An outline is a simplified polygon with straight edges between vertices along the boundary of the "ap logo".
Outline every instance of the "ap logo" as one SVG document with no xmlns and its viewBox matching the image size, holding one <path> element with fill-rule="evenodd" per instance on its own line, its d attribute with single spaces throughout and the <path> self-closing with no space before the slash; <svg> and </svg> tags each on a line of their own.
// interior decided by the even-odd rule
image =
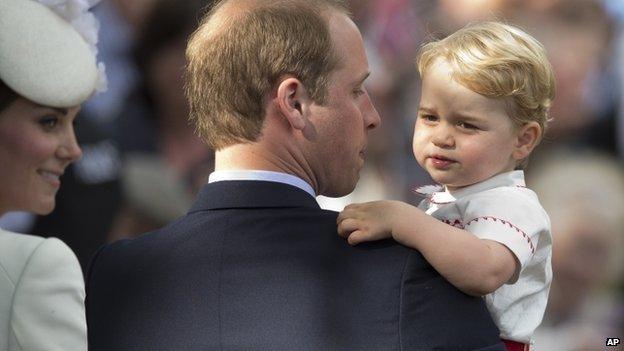
<svg viewBox="0 0 624 351">
<path fill-rule="evenodd" d="M 607 338 L 606 341 L 606 346 L 618 346 L 620 343 L 620 338 Z"/>
</svg>

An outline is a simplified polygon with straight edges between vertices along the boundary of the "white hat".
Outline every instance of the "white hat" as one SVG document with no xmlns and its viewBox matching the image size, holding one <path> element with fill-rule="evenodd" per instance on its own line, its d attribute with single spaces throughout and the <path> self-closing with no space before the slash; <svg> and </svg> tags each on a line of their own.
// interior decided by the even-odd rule
<svg viewBox="0 0 624 351">
<path fill-rule="evenodd" d="M 0 79 L 18 94 L 38 104 L 54 107 L 69 107 L 79 105 L 93 94 L 99 83 L 99 74 L 95 56 L 94 43 L 89 44 L 70 22 L 71 18 L 64 18 L 58 13 L 34 0 L 0 0 Z M 51 7 L 60 5 L 67 9 L 69 5 L 64 0 L 56 1 Z M 75 16 L 77 12 L 75 7 L 70 16 Z M 91 22 L 96 25 L 95 17 Z"/>
</svg>

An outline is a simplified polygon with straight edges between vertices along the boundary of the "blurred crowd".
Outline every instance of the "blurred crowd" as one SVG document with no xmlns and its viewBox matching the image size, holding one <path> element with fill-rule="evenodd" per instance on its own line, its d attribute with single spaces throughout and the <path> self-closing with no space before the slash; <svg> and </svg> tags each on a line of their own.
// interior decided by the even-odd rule
<svg viewBox="0 0 624 351">
<path fill-rule="evenodd" d="M 624 248 L 624 64 L 624 0 L 351 0 L 354 19 L 362 30 L 372 71 L 367 88 L 381 116 L 382 124 L 369 142 L 367 163 L 355 192 L 342 199 L 319 199 L 325 207 L 339 210 L 348 202 L 381 199 L 398 199 L 416 204 L 421 200 L 410 189 L 431 182 L 412 157 L 411 142 L 421 85 L 413 61 L 421 44 L 433 38 L 441 38 L 471 22 L 488 19 L 500 20 L 522 27 L 545 45 L 556 75 L 557 91 L 547 136 L 532 157 L 527 172 L 528 185 L 535 190 L 552 219 L 554 279 L 546 315 L 533 350 L 603 350 L 607 337 L 624 337 L 624 263 L 621 259 Z M 187 120 L 188 110 L 183 91 L 186 40 L 211 1 L 207 0 L 103 0 L 94 10 L 101 23 L 100 60 L 106 63 L 109 90 L 84 104 L 76 131 L 84 156 L 65 173 L 54 213 L 44 217 L 12 212 L 1 219 L 2 228 L 61 238 L 75 251 L 86 273 L 89 259 L 103 243 L 129 237 L 160 227 L 184 213 L 213 168 L 213 154 L 195 135 Z"/>
</svg>

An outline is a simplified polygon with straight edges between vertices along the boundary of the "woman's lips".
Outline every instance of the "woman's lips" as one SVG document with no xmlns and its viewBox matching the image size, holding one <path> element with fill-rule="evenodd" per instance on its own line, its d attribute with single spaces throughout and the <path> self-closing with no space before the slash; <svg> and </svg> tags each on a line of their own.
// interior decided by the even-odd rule
<svg viewBox="0 0 624 351">
<path fill-rule="evenodd" d="M 55 187 L 60 187 L 60 177 L 62 173 L 52 171 L 40 170 L 38 172 L 42 177 L 45 181 L 49 183 Z"/>
<path fill-rule="evenodd" d="M 439 169 L 445 169 L 449 168 L 452 164 L 457 162 L 453 160 L 442 156 L 434 155 L 436 156 L 430 156 L 429 159 L 431 162 L 434 168 Z"/>
</svg>

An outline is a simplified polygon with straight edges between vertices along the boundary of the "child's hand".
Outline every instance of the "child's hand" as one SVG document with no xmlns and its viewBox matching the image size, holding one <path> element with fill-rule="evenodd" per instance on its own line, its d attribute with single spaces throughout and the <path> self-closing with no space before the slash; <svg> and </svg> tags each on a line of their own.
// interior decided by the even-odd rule
<svg viewBox="0 0 624 351">
<path fill-rule="evenodd" d="M 346 238 L 350 245 L 355 245 L 365 241 L 372 241 L 392 237 L 392 230 L 398 202 L 392 201 L 376 201 L 364 203 L 347 205 L 337 218 L 338 229 L 338 233 L 341 237 Z"/>
</svg>

